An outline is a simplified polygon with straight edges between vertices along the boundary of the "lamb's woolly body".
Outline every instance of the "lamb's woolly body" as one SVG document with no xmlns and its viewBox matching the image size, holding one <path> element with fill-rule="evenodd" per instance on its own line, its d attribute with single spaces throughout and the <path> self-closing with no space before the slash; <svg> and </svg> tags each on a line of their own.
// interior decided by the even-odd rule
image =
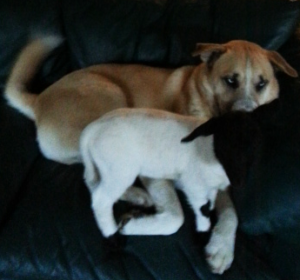
<svg viewBox="0 0 300 280">
<path fill-rule="evenodd" d="M 180 180 L 182 176 L 186 173 L 196 174 L 197 178 L 203 172 L 203 180 L 209 177 L 204 174 L 219 174 L 224 177 L 224 170 L 218 163 L 213 151 L 213 136 L 203 137 L 198 139 L 193 143 L 185 144 L 181 143 L 181 139 L 183 138 L 199 125 L 204 122 L 192 117 L 181 116 L 170 113 L 159 114 L 160 112 L 156 110 L 150 110 L 158 114 L 145 113 L 146 109 L 134 109 L 133 113 L 131 109 L 119 109 L 94 122 L 85 129 L 82 136 L 82 151 L 86 150 L 85 145 L 89 145 L 88 149 L 93 158 L 94 163 L 100 167 L 109 166 L 111 171 L 113 167 L 120 172 L 125 172 L 136 173 L 139 175 L 154 178 L 162 178 L 176 180 Z M 209 181 L 210 182 L 202 181 L 205 186 L 210 185 L 215 186 L 215 182 Z M 197 164 L 203 164 L 203 168 L 200 171 Z"/>
<path fill-rule="evenodd" d="M 157 110 L 135 109 L 120 109 L 105 116 L 89 125 L 84 131 L 81 138 L 81 153 L 85 169 L 85 180 L 92 194 L 93 206 L 98 224 L 104 235 L 109 237 L 118 230 L 112 215 L 112 206 L 132 184 L 138 175 L 156 179 L 170 179 L 175 180 L 185 193 L 196 215 L 197 230 L 207 230 L 209 226 L 209 220 L 200 213 L 199 209 L 210 199 L 214 199 L 217 189 L 225 189 L 230 184 L 223 168 L 215 157 L 213 149 L 213 136 L 201 137 L 188 144 L 181 143 L 181 139 L 203 122 L 196 118 L 182 116 Z M 136 232 L 131 232 L 125 227 L 126 234 L 136 234 Z"/>
</svg>

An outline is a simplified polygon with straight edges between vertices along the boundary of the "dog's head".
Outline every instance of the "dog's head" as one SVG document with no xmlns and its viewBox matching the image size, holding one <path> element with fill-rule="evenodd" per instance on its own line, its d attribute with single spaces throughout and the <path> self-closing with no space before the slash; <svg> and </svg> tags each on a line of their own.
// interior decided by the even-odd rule
<svg viewBox="0 0 300 280">
<path fill-rule="evenodd" d="M 246 41 L 237 40 L 231 41 L 225 44 L 197 44 L 195 51 L 193 53 L 194 56 L 199 56 L 206 66 L 205 73 L 205 86 L 210 87 L 208 92 L 213 92 L 213 98 L 214 110 L 217 115 L 233 110 L 251 111 L 260 105 L 268 103 L 278 97 L 279 91 L 279 86 L 275 75 L 277 71 L 281 71 L 292 77 L 297 77 L 298 75 L 295 69 L 291 67 L 281 55 L 274 51 L 269 51 L 262 48 L 256 44 Z"/>
<path fill-rule="evenodd" d="M 198 127 L 189 135 L 182 140 L 182 142 L 188 142 L 192 141 L 198 137 L 213 135 L 214 139 L 213 143 L 214 152 L 216 157 L 222 165 L 229 179 L 232 186 L 239 187 L 244 186 L 246 179 L 249 170 L 258 159 L 259 157 L 262 140 L 261 130 L 259 124 L 253 114 L 254 113 L 238 112 L 231 112 L 219 117 L 213 118 Z"/>
</svg>

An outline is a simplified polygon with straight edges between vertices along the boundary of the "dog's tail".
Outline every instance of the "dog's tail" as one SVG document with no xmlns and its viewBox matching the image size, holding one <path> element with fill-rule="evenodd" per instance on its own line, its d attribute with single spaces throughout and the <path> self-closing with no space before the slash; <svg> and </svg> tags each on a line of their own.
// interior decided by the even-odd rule
<svg viewBox="0 0 300 280">
<path fill-rule="evenodd" d="M 90 141 L 90 136 L 86 129 L 83 131 L 80 141 L 80 151 L 81 159 L 83 163 L 85 169 L 84 170 L 84 179 L 86 184 L 91 192 L 99 185 L 100 181 L 100 174 L 98 170 L 95 162 L 90 150 L 89 139 Z"/>
<path fill-rule="evenodd" d="M 61 38 L 57 36 L 47 36 L 42 38 L 36 39 L 32 41 L 22 50 L 13 67 L 7 82 L 5 90 L 5 96 L 9 104 L 29 118 L 33 120 L 35 119 L 34 107 L 37 99 L 37 95 L 30 93 L 27 89 L 28 84 L 30 83 L 43 60 L 45 59 L 48 54 L 62 42 Z"/>
</svg>

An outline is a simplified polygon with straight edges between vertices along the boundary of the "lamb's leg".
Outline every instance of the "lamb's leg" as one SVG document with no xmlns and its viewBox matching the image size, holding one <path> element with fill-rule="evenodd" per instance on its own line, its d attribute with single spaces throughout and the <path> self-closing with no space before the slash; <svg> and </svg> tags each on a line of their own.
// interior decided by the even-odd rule
<svg viewBox="0 0 300 280">
<path fill-rule="evenodd" d="M 128 188 L 131 185 L 135 178 L 134 176 L 127 176 L 127 172 L 123 174 L 117 170 L 116 172 L 102 173 L 102 178 L 100 183 L 98 187 L 94 188 L 91 192 L 92 198 L 92 207 L 98 226 L 102 233 L 104 237 L 109 237 L 116 233 L 119 229 L 114 218 L 113 211 L 113 207 L 114 203 L 118 201 Z"/>
<path fill-rule="evenodd" d="M 144 207 L 150 207 L 154 204 L 152 199 L 148 192 L 141 188 L 133 186 L 129 187 L 120 199 L 128 202 L 134 205 L 136 205 Z"/>
<path fill-rule="evenodd" d="M 199 232 L 208 231 L 211 225 L 209 217 L 206 216 L 202 214 L 201 208 L 206 205 L 209 200 L 209 197 L 207 193 L 201 193 L 203 192 L 197 190 L 195 191 L 193 186 L 190 188 L 186 183 L 184 186 L 184 191 L 187 197 L 188 201 L 192 208 L 194 212 L 196 220 L 196 230 Z"/>
<path fill-rule="evenodd" d="M 92 207 L 97 224 L 102 233 L 104 237 L 108 237 L 111 236 L 117 232 L 118 228 L 118 227 L 115 221 L 113 213 L 113 206 L 115 202 L 116 202 L 118 198 L 116 199 L 108 193 L 109 188 L 108 188 L 102 184 L 100 184 L 97 188 L 93 190 L 92 195 Z"/>
<path fill-rule="evenodd" d="M 153 201 L 157 212 L 156 214 L 143 216 L 138 218 L 131 218 L 122 228 L 120 232 L 126 235 L 169 235 L 175 233 L 180 228 L 183 223 L 184 219 L 183 213 L 180 202 L 174 189 L 172 182 L 165 180 L 157 180 L 142 178 L 141 179 Z"/>
<path fill-rule="evenodd" d="M 230 267 L 233 261 L 234 257 L 234 251 L 235 239 L 236 231 L 238 223 L 237 215 L 234 207 L 229 195 L 227 191 L 219 191 L 216 200 L 216 207 L 218 220 L 217 223 L 213 229 L 211 238 L 205 248 L 208 263 L 213 273 L 221 274 Z"/>
<path fill-rule="evenodd" d="M 218 191 L 215 189 L 213 190 L 211 190 L 208 194 L 208 198 L 210 202 L 210 205 L 209 210 L 211 211 L 215 208 L 215 204 Z"/>
</svg>

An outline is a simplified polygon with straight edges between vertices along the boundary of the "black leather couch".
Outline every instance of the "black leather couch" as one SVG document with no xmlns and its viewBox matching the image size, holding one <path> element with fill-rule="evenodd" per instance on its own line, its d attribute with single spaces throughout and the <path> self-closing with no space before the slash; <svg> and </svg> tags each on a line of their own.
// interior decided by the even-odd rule
<svg viewBox="0 0 300 280">
<path fill-rule="evenodd" d="M 271 104 L 267 112 L 262 115 L 264 131 L 264 147 L 259 166 L 250 173 L 248 183 L 242 194 L 233 194 L 240 220 L 234 262 L 231 268 L 221 276 L 212 274 L 207 267 L 203 253 L 203 247 L 208 238 L 207 234 L 195 234 L 193 215 L 182 196 L 186 220 L 179 232 L 170 236 L 128 236 L 122 250 L 113 250 L 106 243 L 97 227 L 91 210 L 89 193 L 82 180 L 83 169 L 81 165 L 66 166 L 47 160 L 40 154 L 35 138 L 35 128 L 33 123 L 8 106 L 1 96 L 0 105 L 0 280 L 64 280 L 91 279 L 172 280 L 215 279 L 244 280 L 277 279 L 300 280 L 300 100 L 297 82 L 283 78 L 281 84 L 281 98 Z M 299 46 L 296 30 L 300 9 L 299 3 L 286 0 L 61 0 L 45 1 L 39 0 L 1 0 L 0 5 L 0 66 L 1 92 L 16 55 L 25 44 L 30 34 L 57 33 L 65 37 L 65 42 L 46 60 L 31 87 L 38 92 L 72 70 L 103 62 L 140 63 L 156 66 L 172 67 L 199 62 L 190 55 L 196 42 L 225 42 L 232 39 L 244 39 L 253 41 L 267 48 L 279 51 L 296 69 L 300 71 Z M 122 211 L 124 205 L 118 204 L 115 211 Z"/>
</svg>

